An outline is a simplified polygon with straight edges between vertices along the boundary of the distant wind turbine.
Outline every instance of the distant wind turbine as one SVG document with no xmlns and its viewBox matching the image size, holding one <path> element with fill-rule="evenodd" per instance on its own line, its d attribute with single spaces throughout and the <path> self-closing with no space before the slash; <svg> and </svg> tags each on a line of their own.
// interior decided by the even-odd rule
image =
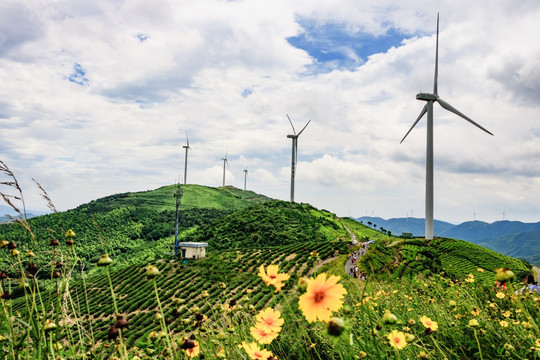
<svg viewBox="0 0 540 360">
<path fill-rule="evenodd" d="M 307 123 L 297 135 L 293 124 L 288 114 L 286 114 L 289 121 L 292 127 L 293 131 L 293 135 L 287 135 L 287 138 L 292 138 L 292 147 L 291 170 L 291 182 L 290 201 L 294 203 L 294 195 L 295 177 L 297 158 L 298 138 L 305 129 L 310 123 L 311 118 Z"/>
<path fill-rule="evenodd" d="M 439 27 L 439 13 L 437 19 L 436 52 L 435 65 L 434 86 L 433 93 L 418 93 L 415 99 L 427 102 L 422 109 L 420 114 L 409 130 L 402 139 L 400 143 L 404 141 L 407 136 L 427 111 L 427 136 L 426 159 L 426 169 L 425 218 L 425 239 L 433 239 L 433 103 L 438 102 L 444 109 L 453 113 L 459 116 L 492 136 L 493 134 L 453 107 L 448 103 L 438 96 L 437 82 L 438 80 L 438 49 Z"/>
<path fill-rule="evenodd" d="M 223 188 L 225 185 L 225 178 L 226 166 L 229 167 L 227 156 L 227 149 L 226 152 L 225 157 L 221 159 L 223 162 Z"/>
<path fill-rule="evenodd" d="M 248 173 L 248 169 L 247 168 L 243 170 L 244 172 L 244 190 L 246 190 L 247 178 Z"/>
<path fill-rule="evenodd" d="M 185 150 L 185 158 L 184 177 L 184 185 L 188 184 L 187 183 L 187 170 L 188 154 L 188 150 L 190 150 L 191 149 L 189 145 L 189 140 L 187 132 L 186 133 L 186 145 L 182 146 Z"/>
</svg>

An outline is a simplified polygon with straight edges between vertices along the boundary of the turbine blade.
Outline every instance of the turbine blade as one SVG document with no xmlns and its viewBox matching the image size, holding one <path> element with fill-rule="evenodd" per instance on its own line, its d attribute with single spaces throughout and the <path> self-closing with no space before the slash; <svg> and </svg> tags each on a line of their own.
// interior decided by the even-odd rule
<svg viewBox="0 0 540 360">
<path fill-rule="evenodd" d="M 427 102 L 421 111 L 421 112 L 417 118 L 416 120 L 400 142 L 400 144 L 401 144 L 412 130 L 423 116 L 426 114 L 427 110 Z"/>
<path fill-rule="evenodd" d="M 311 118 L 308 122 L 302 129 L 298 134 L 297 136 L 301 136 L 300 135 L 305 129 L 309 124 L 311 122 Z"/>
<path fill-rule="evenodd" d="M 439 12 L 437 15 L 437 26 L 436 45 L 436 52 L 435 67 L 434 84 L 434 88 L 433 92 L 436 96 L 438 93 L 438 54 L 439 26 Z"/>
<path fill-rule="evenodd" d="M 453 107 L 448 103 L 439 97 L 436 101 L 445 109 L 459 116 L 468 121 L 472 124 L 489 134 L 493 136 L 493 134 L 489 131 L 459 111 Z"/>
<path fill-rule="evenodd" d="M 293 130 L 293 134 L 296 135 L 296 132 L 293 124 L 288 114 L 286 114 L 287 117 L 291 125 Z"/>
<path fill-rule="evenodd" d="M 189 146 L 189 140 L 188 133 L 186 130 L 186 136 L 187 144 L 187 148 L 191 148 Z"/>
</svg>

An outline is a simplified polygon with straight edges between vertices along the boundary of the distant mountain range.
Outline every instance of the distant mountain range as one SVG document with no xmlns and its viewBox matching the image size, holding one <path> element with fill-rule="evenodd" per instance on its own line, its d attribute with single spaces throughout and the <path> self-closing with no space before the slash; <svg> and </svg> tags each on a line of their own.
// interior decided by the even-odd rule
<svg viewBox="0 0 540 360">
<path fill-rule="evenodd" d="M 10 206 L 2 205 L 0 205 L 0 222 L 5 222 L 10 220 L 8 216 L 9 215 L 14 217 L 18 215 Z M 48 212 L 32 210 L 27 210 L 27 215 L 26 213 L 27 218 L 30 218 L 46 214 Z"/>
<path fill-rule="evenodd" d="M 534 223 L 525 223 L 518 221 L 497 221 L 493 223 L 489 223 L 480 221 L 470 221 L 455 225 L 447 222 L 434 220 L 434 232 L 436 236 L 454 238 L 469 241 L 504 254 L 514 257 L 522 258 L 536 265 L 540 265 L 540 222 Z M 424 236 L 425 223 L 423 218 L 394 218 L 386 220 L 379 217 L 373 217 L 366 216 L 355 219 L 365 224 L 370 223 L 378 228 L 382 227 L 396 235 L 400 235 L 404 232 L 412 233 L 415 236 Z"/>
</svg>

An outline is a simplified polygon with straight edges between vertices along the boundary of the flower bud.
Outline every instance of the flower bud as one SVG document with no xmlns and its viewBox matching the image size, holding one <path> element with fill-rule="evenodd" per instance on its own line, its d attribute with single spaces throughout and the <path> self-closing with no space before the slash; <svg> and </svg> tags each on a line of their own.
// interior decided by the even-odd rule
<svg viewBox="0 0 540 360">
<path fill-rule="evenodd" d="M 28 250 L 26 253 L 26 257 L 36 257 L 35 253 L 31 250 Z"/>
<path fill-rule="evenodd" d="M 496 274 L 495 275 L 495 280 L 504 283 L 514 278 L 516 276 L 515 275 L 510 269 L 506 268 L 498 268 L 496 269 L 495 270 Z"/>
<path fill-rule="evenodd" d="M 74 238 L 76 236 L 75 232 L 71 229 L 70 229 L 66 232 L 65 237 L 68 238 Z"/>
<path fill-rule="evenodd" d="M 396 323 L 398 319 L 397 318 L 395 315 L 390 312 L 390 310 L 386 309 L 382 319 L 383 324 L 392 324 Z"/>
<path fill-rule="evenodd" d="M 57 326 L 56 323 L 52 322 L 48 320 L 47 319 L 43 328 L 45 332 L 48 332 L 52 330 L 56 329 Z"/>
<path fill-rule="evenodd" d="M 336 337 L 341 335 L 345 328 L 344 320 L 340 318 L 332 318 L 328 323 L 328 329 L 327 327 L 328 334 L 332 336 L 336 336 Z"/>
<path fill-rule="evenodd" d="M 59 245 L 59 241 L 56 239 L 54 238 L 50 240 L 50 246 L 57 246 Z"/>
<path fill-rule="evenodd" d="M 1 248 L 8 247 L 6 246 L 10 243 L 9 242 L 5 240 L 1 240 L 0 243 L 0 248 Z"/>
<path fill-rule="evenodd" d="M 304 292 L 305 292 L 310 281 L 309 279 L 305 277 L 301 277 L 298 281 L 297 286 L 299 291 Z"/>
<path fill-rule="evenodd" d="M 152 265 L 148 265 L 146 272 L 146 276 L 148 279 L 152 279 L 160 275 L 161 274 L 158 268 Z"/>
<path fill-rule="evenodd" d="M 110 265 L 113 261 L 107 254 L 103 254 L 99 260 L 98 259 L 97 266 L 101 267 L 105 267 Z"/>
</svg>

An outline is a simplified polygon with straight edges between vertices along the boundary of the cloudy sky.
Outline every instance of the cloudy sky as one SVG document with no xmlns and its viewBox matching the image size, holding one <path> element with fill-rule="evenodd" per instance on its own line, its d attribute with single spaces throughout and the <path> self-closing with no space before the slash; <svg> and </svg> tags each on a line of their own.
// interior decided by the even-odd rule
<svg viewBox="0 0 540 360">
<path fill-rule="evenodd" d="M 399 144 L 425 104 L 415 99 L 416 93 L 433 91 L 436 17 L 440 11 L 439 96 L 492 132 L 492 137 L 435 104 L 435 218 L 455 223 L 476 219 L 490 222 L 504 219 L 540 222 L 540 7 L 537 0 L 476 2 L 466 1 L 247 0 L 241 1 L 91 0 L 3 0 L 0 4 L 0 158 L 16 173 L 30 209 L 47 208 L 31 178 L 36 179 L 48 192 L 57 208 L 62 211 L 110 194 L 154 189 L 183 179 L 186 131 L 189 135 L 188 183 L 222 186 L 223 158 L 227 152 L 230 167 L 226 173 L 226 184 L 243 188 L 245 167 L 248 171 L 247 188 L 277 199 L 289 200 L 290 185 L 291 129 L 286 113 L 291 117 L 298 132 L 310 118 L 311 122 L 299 139 L 295 200 L 333 211 L 341 216 L 424 217 L 425 148 L 426 134 L 425 119 L 418 124 L 403 143 Z"/>
</svg>

